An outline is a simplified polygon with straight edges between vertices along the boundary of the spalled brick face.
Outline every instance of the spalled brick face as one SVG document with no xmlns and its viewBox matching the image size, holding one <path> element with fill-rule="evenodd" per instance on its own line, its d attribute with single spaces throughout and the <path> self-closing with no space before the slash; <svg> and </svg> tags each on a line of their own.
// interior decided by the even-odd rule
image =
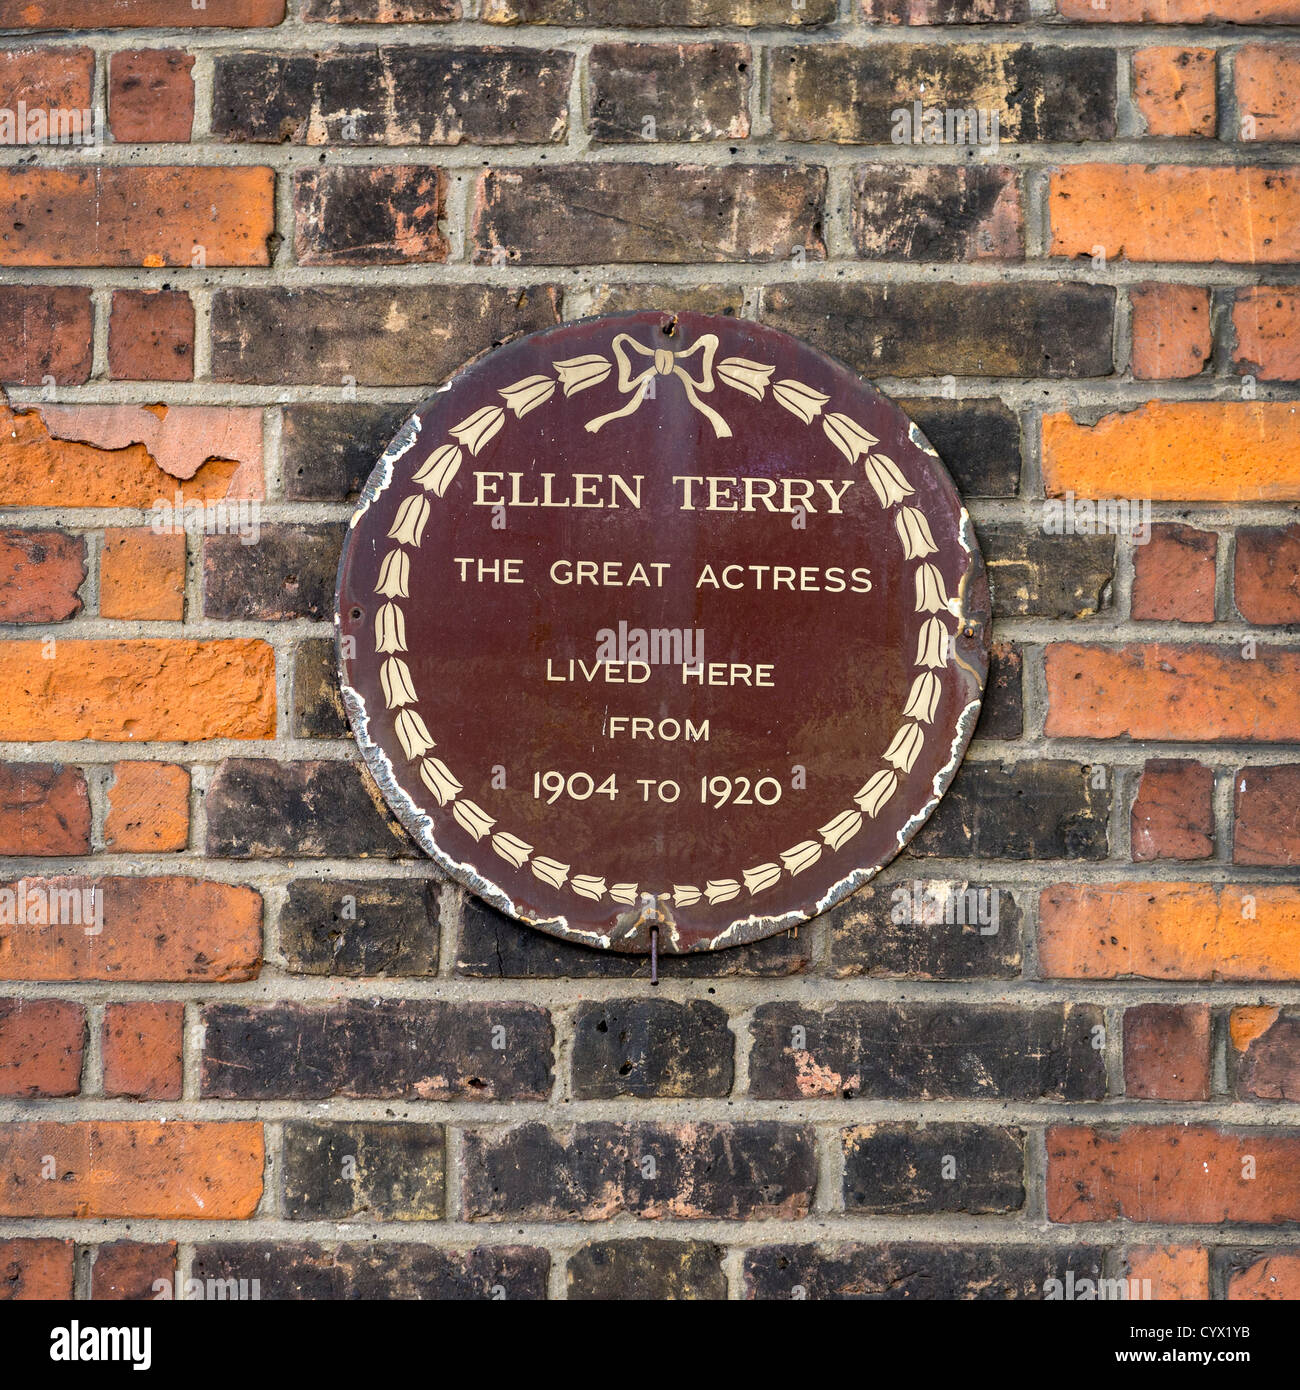
<svg viewBox="0 0 1300 1390">
<path fill-rule="evenodd" d="M 1160 1300 L 1300 1298 L 1300 887 L 1300 292 L 1298 0 L 573 0 L 0 0 L 0 856 L 0 1298 L 148 1299 L 183 1273 L 274 1299 L 1044 1299 L 1055 1280 L 1136 1280 Z M 375 461 L 417 405 L 468 361 L 515 337 L 583 316 L 646 308 L 746 317 L 798 335 L 878 382 L 918 423 L 962 491 L 992 581 L 992 665 L 972 748 L 934 814 L 881 875 L 812 923 L 744 948 L 662 960 L 598 953 L 526 928 L 432 872 L 357 762 L 336 673 L 332 594 L 345 526 Z M 44 141 L 99 102 L 104 142 L 88 150 Z"/>
</svg>

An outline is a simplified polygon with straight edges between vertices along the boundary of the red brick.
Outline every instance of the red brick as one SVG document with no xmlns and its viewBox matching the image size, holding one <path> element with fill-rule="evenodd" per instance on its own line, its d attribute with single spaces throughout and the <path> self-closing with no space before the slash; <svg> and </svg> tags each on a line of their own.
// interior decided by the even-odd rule
<svg viewBox="0 0 1300 1390">
<path fill-rule="evenodd" d="M 1159 47 L 1138 50 L 1134 56 L 1134 96 L 1149 135 L 1160 137 L 1214 137 L 1216 133 L 1216 67 L 1214 49 Z"/>
<path fill-rule="evenodd" d="M 1243 1269 L 1235 1271 L 1229 1277 L 1225 1296 L 1229 1301 L 1300 1300 L 1300 1251 L 1277 1251 L 1261 1256 Z"/>
<path fill-rule="evenodd" d="M 1044 977 L 1068 979 L 1115 979 L 1128 976 L 1169 980 L 1287 981 L 1300 980 L 1300 888 L 1249 883 L 1227 884 L 1160 882 L 1055 884 L 1040 893 L 1039 960 Z"/>
<path fill-rule="evenodd" d="M 1192 623 L 1213 622 L 1215 614 L 1217 534 L 1182 525 L 1170 523 L 1153 525 L 1148 544 L 1134 546 L 1135 571 L 1131 610 L 1133 620 L 1176 621 Z"/>
<path fill-rule="evenodd" d="M 1242 25 L 1275 23 L 1290 24 L 1300 22 L 1300 2 L 1296 0 L 1105 0 L 1099 8 L 1093 0 L 1057 0 L 1060 15 L 1073 20 L 1100 23 L 1206 24 L 1217 22 Z"/>
<path fill-rule="evenodd" d="M 92 405 L 44 406 L 15 414 L 0 400 L 0 506 L 133 507 L 147 509 L 162 501 L 170 509 L 179 493 L 185 502 L 234 498 L 261 498 L 264 494 L 261 409 L 251 407 L 136 405 Z"/>
<path fill-rule="evenodd" d="M 137 1001 L 107 1005 L 103 1026 L 103 1088 L 105 1096 L 128 1096 L 141 1099 L 176 1100 L 182 1096 L 182 1033 L 184 1018 L 184 1004 Z"/>
<path fill-rule="evenodd" d="M 1253 375 L 1265 380 L 1300 381 L 1300 289 L 1281 286 L 1255 286 L 1237 290 L 1232 316 L 1236 342 L 1233 370 L 1243 375 Z"/>
<path fill-rule="evenodd" d="M 120 51 L 112 55 L 109 70 L 109 124 L 115 142 L 182 143 L 190 141 L 194 116 L 195 94 L 192 72 L 194 58 L 182 49 Z"/>
<path fill-rule="evenodd" d="M 26 890 L 28 921 L 0 932 L 0 980 L 233 981 L 255 978 L 261 965 L 262 896 L 250 888 L 175 876 L 19 879 Z M 93 928 L 96 909 L 102 914 L 103 931 L 88 933 L 84 922 L 45 925 L 32 921 L 31 903 L 49 903 L 55 890 L 77 891 L 77 916 L 90 919 Z M 14 917 L 18 886 L 13 882 L 0 888 L 0 901 Z M 68 900 L 55 898 L 56 915 L 73 916 Z M 89 908 L 82 891 L 94 889 L 96 908 Z"/>
<path fill-rule="evenodd" d="M 74 1096 L 79 1090 L 86 1028 L 83 1007 L 78 1004 L 52 1000 L 0 999 L 0 1096 L 20 1098 Z"/>
<path fill-rule="evenodd" d="M 1244 767 L 1237 775 L 1235 790 L 1234 863 L 1300 867 L 1300 765 L 1291 764 L 1267 767 Z"/>
<path fill-rule="evenodd" d="M 1211 1079 L 1210 1011 L 1208 1005 L 1172 1005 L 1148 1004 L 1125 1009 L 1123 1044 L 1126 1095 L 1135 1098 L 1188 1101 L 1209 1099 Z"/>
<path fill-rule="evenodd" d="M 113 293 L 109 332 L 109 375 L 116 380 L 185 381 L 193 376 L 195 326 L 193 305 L 188 292 L 117 290 Z"/>
<path fill-rule="evenodd" d="M 1288 263 L 1300 260 L 1300 172 L 1247 167 L 1079 164 L 1052 171 L 1049 194 L 1053 255 L 1091 257 L 1100 245 L 1108 260 L 1167 262 Z"/>
<path fill-rule="evenodd" d="M 144 1301 L 157 1299 L 162 1291 L 158 1286 L 161 1280 L 173 1292 L 175 1287 L 177 1248 L 175 1241 L 156 1244 L 123 1240 L 96 1246 L 91 1275 L 91 1299 L 95 1301 Z"/>
<path fill-rule="evenodd" d="M 7 694 L 0 708 L 0 740 L 186 741 L 218 738 L 263 739 L 275 735 L 274 653 L 268 644 L 258 639 L 172 640 L 147 638 L 130 640 L 38 641 L 0 641 L 0 682 Z"/>
<path fill-rule="evenodd" d="M 91 848 L 91 812 L 85 779 L 79 769 L 44 763 L 0 763 L 0 855 L 54 856 L 88 854 Z"/>
<path fill-rule="evenodd" d="M 274 230 L 274 172 L 262 167 L 169 167 L 103 166 L 92 168 L 6 167 L 0 175 L 0 266 L 190 267 L 195 261 L 195 247 L 201 247 L 206 266 L 268 266 L 268 239 Z"/>
<path fill-rule="evenodd" d="M 186 535 L 182 532 L 156 532 L 150 527 L 117 529 L 106 531 L 100 567 L 100 617 L 114 619 L 142 619 L 182 621 L 184 610 Z"/>
<path fill-rule="evenodd" d="M 1198 375 L 1205 367 L 1212 349 L 1209 290 L 1200 287 L 1174 284 L 1146 283 L 1130 290 L 1133 311 L 1132 328 L 1132 371 L 1137 379 L 1180 379 Z"/>
<path fill-rule="evenodd" d="M 1273 141 L 1300 141 L 1300 106 L 1297 102 L 1297 91 L 1300 87 L 1300 44 L 1247 44 L 1237 50 L 1234 59 L 1234 79 L 1240 138 L 1244 140 Z"/>
<path fill-rule="evenodd" d="M 149 28 L 256 27 L 278 25 L 284 18 L 286 0 L 207 0 L 202 8 L 195 8 L 192 0 L 132 0 L 128 6 L 121 0 L 0 0 L 0 27 L 47 29 Z"/>
<path fill-rule="evenodd" d="M 1158 859 L 1195 860 L 1209 858 L 1214 851 L 1213 774 L 1211 769 L 1193 760 L 1148 760 L 1144 766 L 1131 814 L 1131 839 L 1132 857 L 1137 863 Z"/>
<path fill-rule="evenodd" d="M 1300 523 L 1285 527 L 1244 527 L 1237 532 L 1234 567 L 1234 589 L 1237 609 L 1248 622 L 1261 625 L 1280 625 L 1300 622 Z"/>
<path fill-rule="evenodd" d="M 0 50 L 0 120 L 14 119 L 13 131 L 0 130 L 6 145 L 25 145 L 29 134 L 39 135 L 33 143 L 42 144 L 65 129 L 56 122 L 55 132 L 49 132 L 49 113 L 85 113 L 93 107 L 94 53 L 89 47 L 66 47 L 25 48 Z M 31 130 L 30 119 L 19 129 L 16 118 L 20 102 L 24 103 L 28 114 L 40 112 L 44 128 L 38 132 Z M 84 116 L 82 125 L 67 128 L 85 135 Z"/>
<path fill-rule="evenodd" d="M 1233 1092 L 1239 1099 L 1300 1101 L 1300 1011 L 1271 1007 L 1247 1007 L 1233 1010 L 1230 1019 L 1229 1075 Z"/>
<path fill-rule="evenodd" d="M 105 847 L 121 852 L 164 852 L 184 849 L 188 844 L 190 778 L 186 768 L 163 763 L 131 761 L 115 764 L 113 785 L 109 788 L 109 809 L 105 825 Z"/>
<path fill-rule="evenodd" d="M 0 285 L 0 382 L 22 385 L 42 385 L 48 376 L 58 385 L 80 385 L 89 379 L 92 363 L 93 312 L 89 289 L 33 285 Z"/>
<path fill-rule="evenodd" d="M 45 1239 L 15 1239 L 0 1241 L 0 1301 L 38 1301 L 71 1300 L 73 1296 L 75 1247 L 71 1240 Z"/>
<path fill-rule="evenodd" d="M 1123 1277 L 1137 1281 L 1141 1297 L 1157 1301 L 1205 1301 L 1210 1298 L 1209 1275 L 1209 1252 L 1202 1247 L 1186 1246 L 1164 1246 L 1160 1247 L 1129 1247 L 1124 1252 Z"/>
<path fill-rule="evenodd" d="M 84 538 L 61 531 L 2 530 L 0 534 L 0 622 L 19 623 L 43 623 L 63 621 L 80 613 L 83 604 L 78 592 L 87 575 Z"/>
<path fill-rule="evenodd" d="M 264 1155 L 262 1128 L 259 1123 L 211 1122 L 98 1121 L 66 1123 L 14 1122 L 0 1131 L 0 1216 L 17 1217 L 244 1219 L 253 1215 L 261 1196 Z M 51 1157 L 56 1177 L 44 1179 L 41 1171 Z"/>
<path fill-rule="evenodd" d="M 1048 738 L 1130 738 L 1172 741 L 1300 742 L 1300 649 L 1259 647 L 1250 660 L 1235 646 L 1134 643 L 1119 648 L 1057 642 L 1046 648 L 1046 672 L 1049 707 L 1045 728 Z"/>
<path fill-rule="evenodd" d="M 1234 1222 L 1269 1224 L 1300 1221 L 1300 1131 L 1278 1129 L 1264 1133 L 1199 1125 L 1132 1126 L 1124 1129 L 1058 1125 L 1047 1130 L 1047 1209 L 1050 1222 L 1130 1221 L 1187 1224 Z"/>
</svg>

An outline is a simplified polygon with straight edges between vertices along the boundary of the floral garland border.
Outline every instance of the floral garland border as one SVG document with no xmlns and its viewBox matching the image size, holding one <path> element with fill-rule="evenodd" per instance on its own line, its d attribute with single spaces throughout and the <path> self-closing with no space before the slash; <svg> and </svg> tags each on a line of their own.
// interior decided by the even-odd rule
<svg viewBox="0 0 1300 1390">
<path fill-rule="evenodd" d="M 879 440 L 841 412 L 822 413 L 830 397 L 790 378 L 770 383 L 775 367 L 732 356 L 716 364 L 716 378 L 733 389 L 761 402 L 769 386 L 774 400 L 811 426 L 820 416 L 825 435 L 852 465 L 862 458 L 866 475 L 883 509 L 892 510 L 906 560 L 915 561 L 915 612 L 929 614 L 918 635 L 914 677 L 900 726 L 881 759 L 889 766 L 878 769 L 852 798 L 854 805 L 838 813 L 811 837 L 778 854 L 779 859 L 743 870 L 740 878 L 709 879 L 704 887 L 672 885 L 673 905 L 683 909 L 704 899 L 713 906 L 770 889 L 786 873 L 796 877 L 818 861 L 825 847 L 835 852 L 861 829 L 864 816 L 875 818 L 897 790 L 900 774 L 908 774 L 918 757 L 939 702 L 942 687 L 936 672 L 947 666 L 952 635 L 938 614 L 954 615 L 940 570 L 926 558 L 939 552 L 923 512 L 904 501 L 915 492 L 892 458 L 873 451 Z M 375 591 L 386 600 L 375 616 L 375 654 L 384 657 L 379 679 L 388 710 L 396 709 L 395 730 L 409 762 L 420 761 L 419 777 L 442 808 L 450 804 L 455 821 L 478 842 L 488 837 L 492 850 L 518 870 L 527 864 L 537 878 L 558 891 L 565 886 L 584 899 L 634 906 L 638 898 L 638 883 L 608 883 L 603 876 L 570 872 L 572 866 L 535 852 L 533 846 L 498 826 L 495 818 L 461 794 L 463 786 L 442 760 L 430 755 L 436 745 L 416 707 L 418 700 L 406 661 L 405 616 L 397 600 L 409 598 L 410 550 L 418 550 L 432 509 L 427 493 L 442 499 L 458 473 L 466 450 L 476 458 L 505 425 L 507 409 L 518 419 L 550 400 L 559 386 L 567 398 L 605 381 L 615 364 L 598 353 L 552 363 L 556 376 L 533 375 L 499 391 L 505 406 L 484 406 L 448 431 L 453 440 L 437 447 L 411 479 L 423 489 L 402 499 L 387 536 L 396 543 L 381 563 Z M 638 392 L 627 407 L 587 423 L 593 433 L 611 419 L 632 413 L 652 390 L 653 377 L 677 375 L 693 405 L 709 418 L 719 436 L 731 434 L 724 420 L 695 396 L 714 389 L 712 357 L 718 340 L 702 338 L 685 354 L 649 349 L 622 334 L 612 344 L 621 390 Z M 633 379 L 620 339 L 655 362 Z M 705 345 L 698 381 L 691 378 L 680 362 Z"/>
</svg>

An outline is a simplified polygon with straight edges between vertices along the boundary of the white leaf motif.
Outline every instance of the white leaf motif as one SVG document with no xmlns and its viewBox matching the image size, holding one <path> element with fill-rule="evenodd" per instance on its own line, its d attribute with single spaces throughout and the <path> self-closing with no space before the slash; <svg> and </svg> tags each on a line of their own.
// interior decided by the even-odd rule
<svg viewBox="0 0 1300 1390">
<path fill-rule="evenodd" d="M 800 417 L 805 424 L 810 424 L 821 411 L 829 396 L 791 379 L 784 379 L 775 383 L 772 389 L 774 399 L 786 409 Z"/>
<path fill-rule="evenodd" d="M 442 761 L 436 758 L 425 758 L 421 765 L 421 779 L 433 794 L 441 806 L 454 800 L 463 787 Z"/>
<path fill-rule="evenodd" d="M 413 481 L 417 482 L 440 497 L 444 496 L 461 465 L 463 458 L 463 450 L 455 444 L 444 444 L 433 452 L 414 476 Z"/>
<path fill-rule="evenodd" d="M 866 814 L 875 817 L 893 794 L 898 784 L 898 774 L 887 769 L 881 769 L 854 795 L 854 800 Z"/>
<path fill-rule="evenodd" d="M 837 849 L 860 830 L 862 823 L 862 813 L 854 810 L 845 810 L 826 825 L 820 828 L 818 832 L 830 848 Z"/>
<path fill-rule="evenodd" d="M 743 877 L 746 889 L 752 894 L 756 894 L 771 886 L 779 880 L 782 871 L 781 866 L 773 862 L 768 862 L 743 871 Z"/>
<path fill-rule="evenodd" d="M 539 856 L 533 859 L 530 866 L 535 876 L 557 889 L 562 887 L 568 875 L 569 866 L 549 858 Z"/>
<path fill-rule="evenodd" d="M 380 673 L 381 683 L 387 708 L 391 709 L 417 702 L 407 664 L 398 657 L 389 657 L 382 664 Z"/>
<path fill-rule="evenodd" d="M 822 853 L 822 846 L 812 840 L 806 840 L 780 853 L 780 857 L 787 871 L 796 875 L 816 863 Z"/>
<path fill-rule="evenodd" d="M 511 863 L 517 868 L 522 867 L 532 852 L 532 847 L 514 835 L 506 832 L 498 832 L 491 837 L 491 846 L 497 854 Z"/>
<path fill-rule="evenodd" d="M 476 840 L 481 840 L 496 822 L 474 803 L 466 800 L 458 800 L 453 805 L 453 815 L 457 822 Z"/>
</svg>

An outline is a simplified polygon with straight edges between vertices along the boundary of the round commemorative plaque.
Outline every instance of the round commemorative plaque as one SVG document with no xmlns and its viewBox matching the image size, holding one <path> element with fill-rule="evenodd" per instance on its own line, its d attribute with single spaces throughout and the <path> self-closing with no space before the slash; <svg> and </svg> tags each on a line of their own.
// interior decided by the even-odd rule
<svg viewBox="0 0 1300 1390">
<path fill-rule="evenodd" d="M 513 341 L 471 363 L 416 412 L 378 463 L 353 518 L 340 569 L 337 616 L 343 700 L 365 760 L 401 823 L 443 870 L 500 910 L 542 931 L 607 950 L 683 953 L 744 943 L 799 925 L 863 885 L 915 835 L 954 777 L 977 719 L 988 663 L 989 591 L 972 524 L 943 465 L 906 414 L 843 365 L 779 331 L 736 319 L 643 312 L 570 324 Z"/>
</svg>

